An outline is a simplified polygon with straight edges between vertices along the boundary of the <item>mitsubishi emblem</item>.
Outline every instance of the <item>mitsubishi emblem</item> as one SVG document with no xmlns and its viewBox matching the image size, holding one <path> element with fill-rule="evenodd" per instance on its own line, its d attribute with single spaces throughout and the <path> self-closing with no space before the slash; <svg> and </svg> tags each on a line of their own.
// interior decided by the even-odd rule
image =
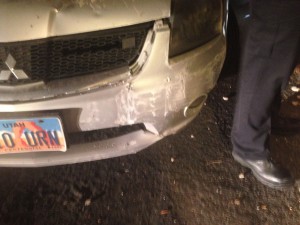
<svg viewBox="0 0 300 225">
<path fill-rule="evenodd" d="M 14 69 L 14 68 L 16 65 L 16 61 L 11 54 L 8 54 L 7 58 L 5 62 L 6 66 L 7 66 L 8 70 L 2 70 L 0 73 L 0 81 L 7 81 L 12 76 L 10 75 L 14 75 L 16 79 L 21 80 L 25 79 L 29 79 L 29 78 L 25 72 L 23 70 L 19 69 Z"/>
</svg>

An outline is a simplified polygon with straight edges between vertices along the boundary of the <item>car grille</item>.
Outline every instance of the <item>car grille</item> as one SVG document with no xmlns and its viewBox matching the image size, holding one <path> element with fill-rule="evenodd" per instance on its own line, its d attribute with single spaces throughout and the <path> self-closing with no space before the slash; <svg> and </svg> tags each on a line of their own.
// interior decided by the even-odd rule
<svg viewBox="0 0 300 225">
<path fill-rule="evenodd" d="M 47 82 L 52 80 L 84 75 L 118 68 L 131 64 L 139 55 L 148 31 L 153 25 L 153 23 L 146 23 L 137 25 L 108 30 L 85 33 L 30 41 L 7 43 L 0 43 L 0 71 L 8 70 L 5 62 L 9 53 L 16 61 L 15 69 L 22 69 L 30 78 L 30 80 L 17 80 L 14 76 L 10 76 L 9 80 L 5 81 L 0 81 L 0 84 L 17 84 L 21 82 L 29 82 L 42 80 Z"/>
</svg>

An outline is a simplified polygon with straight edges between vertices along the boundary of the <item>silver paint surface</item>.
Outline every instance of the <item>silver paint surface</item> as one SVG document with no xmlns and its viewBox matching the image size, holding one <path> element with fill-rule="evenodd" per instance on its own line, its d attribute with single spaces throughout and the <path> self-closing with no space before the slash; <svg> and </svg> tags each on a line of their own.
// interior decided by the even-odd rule
<svg viewBox="0 0 300 225">
<path fill-rule="evenodd" d="M 68 35 L 78 33 L 109 29 L 141 23 L 169 17 L 171 0 L 112 0 L 100 1 L 101 3 L 95 3 L 82 6 L 74 4 L 55 4 L 51 2 L 68 2 L 66 1 L 53 1 L 7 0 L 0 0 L 0 42 L 11 42 L 38 39 L 56 36 Z"/>
<path fill-rule="evenodd" d="M 70 146 L 66 153 L 34 153 L 3 155 L 0 159 L 0 166 L 20 166 L 24 167 L 56 165 L 94 160 L 113 157 L 137 152 L 154 143 L 165 136 L 176 133 L 194 119 L 202 108 L 203 102 L 198 106 L 191 109 L 189 106 L 200 97 L 204 100 L 216 83 L 224 61 L 226 49 L 226 42 L 224 33 L 204 45 L 186 53 L 170 59 L 169 54 L 170 26 L 157 19 L 153 28 L 149 33 L 139 58 L 131 67 L 92 75 L 87 75 L 80 77 L 53 81 L 46 84 L 42 82 L 16 86 L 0 86 L 0 117 L 5 118 L 13 117 L 14 114 L 23 115 L 34 113 L 44 114 L 43 112 L 68 110 L 68 114 L 64 115 L 64 122 L 69 127 L 68 132 L 88 131 L 141 123 L 145 125 L 146 131 L 142 130 L 124 135 L 120 137 L 92 143 L 86 143 Z M 79 109 L 79 116 L 70 116 L 76 113 Z"/>
</svg>

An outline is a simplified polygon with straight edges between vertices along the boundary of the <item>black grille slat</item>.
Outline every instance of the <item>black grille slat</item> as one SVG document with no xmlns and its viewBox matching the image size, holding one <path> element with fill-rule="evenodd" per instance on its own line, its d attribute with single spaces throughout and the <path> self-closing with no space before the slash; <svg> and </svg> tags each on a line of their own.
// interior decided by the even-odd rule
<svg viewBox="0 0 300 225">
<path fill-rule="evenodd" d="M 22 69 L 30 78 L 30 82 L 38 80 L 48 81 L 52 80 L 65 78 L 109 70 L 127 66 L 135 60 L 139 54 L 147 34 L 148 30 L 152 27 L 153 23 L 147 23 L 138 25 L 109 30 L 85 33 L 52 38 L 10 43 L 0 43 L 0 71 L 8 69 L 4 63 L 9 53 L 17 62 L 15 69 Z M 135 46 L 123 49 L 122 41 L 133 37 L 135 41 Z M 19 83 L 12 75 L 9 81 L 0 81 L 0 84 L 10 84 Z"/>
</svg>

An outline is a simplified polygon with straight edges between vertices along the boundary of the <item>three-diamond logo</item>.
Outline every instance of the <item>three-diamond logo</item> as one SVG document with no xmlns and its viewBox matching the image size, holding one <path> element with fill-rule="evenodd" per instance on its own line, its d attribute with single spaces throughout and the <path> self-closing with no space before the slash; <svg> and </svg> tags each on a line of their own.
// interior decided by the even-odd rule
<svg viewBox="0 0 300 225">
<path fill-rule="evenodd" d="M 12 75 L 14 75 L 16 79 L 20 80 L 29 79 L 29 78 L 25 72 L 23 70 L 19 69 L 15 69 L 16 63 L 16 61 L 11 54 L 8 54 L 7 58 L 5 62 L 6 66 L 7 66 L 8 70 L 2 70 L 0 73 L 0 81 L 5 81 L 9 80 Z"/>
</svg>

